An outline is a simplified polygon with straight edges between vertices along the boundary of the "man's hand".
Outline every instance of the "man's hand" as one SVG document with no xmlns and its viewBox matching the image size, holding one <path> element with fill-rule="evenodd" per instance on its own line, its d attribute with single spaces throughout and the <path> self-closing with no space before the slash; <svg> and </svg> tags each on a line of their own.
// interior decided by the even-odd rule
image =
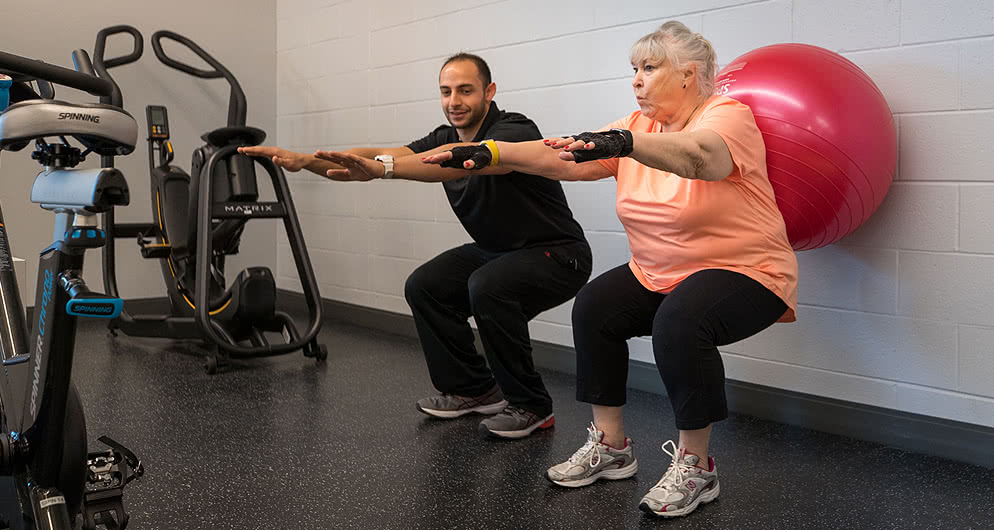
<svg viewBox="0 0 994 530">
<path fill-rule="evenodd" d="M 296 172 L 305 168 L 313 158 L 309 155 L 294 152 L 277 147 L 259 146 L 250 146 L 248 147 L 239 147 L 238 152 L 246 155 L 264 157 L 270 158 L 274 164 L 290 172 Z"/>
<path fill-rule="evenodd" d="M 327 171 L 326 175 L 329 179 L 341 181 L 367 181 L 383 177 L 386 169 L 382 163 L 374 160 L 343 152 L 323 151 L 317 151 L 313 156 L 342 166 L 346 169 L 332 169 Z"/>
<path fill-rule="evenodd" d="M 597 132 L 584 132 L 571 137 L 555 139 L 547 139 L 543 142 L 554 149 L 564 149 L 559 155 L 560 159 L 579 163 L 593 160 L 624 157 L 630 155 L 633 149 L 633 137 L 630 131 L 619 129 L 612 129 L 607 131 Z"/>
</svg>

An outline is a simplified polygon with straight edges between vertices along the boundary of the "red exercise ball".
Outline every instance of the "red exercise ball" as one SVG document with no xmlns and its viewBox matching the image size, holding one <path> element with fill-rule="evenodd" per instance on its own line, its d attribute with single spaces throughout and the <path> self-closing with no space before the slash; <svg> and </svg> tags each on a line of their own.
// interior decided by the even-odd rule
<svg viewBox="0 0 994 530">
<path fill-rule="evenodd" d="M 736 99 L 751 108 L 766 145 L 768 172 L 778 206 L 785 220 L 789 240 L 795 251 L 818 248 L 840 240 L 864 223 L 882 202 L 894 175 L 897 155 L 896 134 L 892 114 L 882 94 L 869 77 L 854 63 L 835 53 L 816 46 L 800 44 L 776 44 L 751 51 L 735 59 L 717 75 L 715 93 Z"/>
</svg>

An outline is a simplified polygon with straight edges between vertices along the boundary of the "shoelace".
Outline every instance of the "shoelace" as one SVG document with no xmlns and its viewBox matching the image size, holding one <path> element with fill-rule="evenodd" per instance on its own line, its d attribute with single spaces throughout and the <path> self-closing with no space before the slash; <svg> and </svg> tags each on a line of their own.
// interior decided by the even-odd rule
<svg viewBox="0 0 994 530">
<path fill-rule="evenodd" d="M 518 416 L 525 416 L 531 413 L 521 408 L 513 406 L 507 405 L 501 413 L 513 416 L 517 415 Z"/>
<path fill-rule="evenodd" d="M 459 404 L 458 407 L 472 406 L 472 398 L 468 398 L 454 394 L 446 393 L 440 393 L 439 396 L 442 400 L 453 399 L 458 400 Z"/>
<path fill-rule="evenodd" d="M 672 440 L 667 440 L 661 447 L 664 452 L 672 457 L 672 461 L 667 471 L 652 489 L 664 489 L 668 491 L 673 491 L 683 483 L 693 471 L 693 467 L 678 460 L 679 449 Z M 668 444 L 674 451 L 667 450 Z"/>
<path fill-rule="evenodd" d="M 596 428 L 592 421 L 588 429 L 588 441 L 569 458 L 570 464 L 580 464 L 586 456 L 591 468 L 595 468 L 600 462 L 600 452 L 593 449 L 600 443 L 596 439 Z"/>
</svg>

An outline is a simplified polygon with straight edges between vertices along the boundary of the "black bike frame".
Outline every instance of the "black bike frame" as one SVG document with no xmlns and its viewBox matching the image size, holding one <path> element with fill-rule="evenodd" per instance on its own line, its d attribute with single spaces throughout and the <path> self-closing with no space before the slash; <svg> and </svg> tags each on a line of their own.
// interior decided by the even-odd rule
<svg viewBox="0 0 994 530">
<path fill-rule="evenodd" d="M 26 470 L 32 491 L 21 491 L 23 507 L 35 505 L 30 497 L 39 491 L 57 487 L 62 466 L 63 442 L 66 407 L 70 386 L 77 318 L 65 311 L 71 295 L 61 286 L 60 279 L 65 271 L 82 271 L 84 249 L 66 247 L 63 241 L 56 241 L 40 254 L 35 307 L 29 341 L 17 338 L 27 336 L 27 323 L 17 290 L 11 255 L 6 237 L 0 237 L 0 272 L 4 304 L 0 304 L 4 340 L 3 357 L 4 367 L 28 362 L 28 382 L 23 399 L 23 410 L 19 423 L 13 431 L 23 447 L 28 447 Z M 59 524 L 68 524 L 68 520 L 50 511 L 46 523 L 53 528 L 60 528 Z M 0 227 L 4 221 L 0 213 Z"/>
<path fill-rule="evenodd" d="M 15 274 L 12 254 L 9 247 L 2 211 L 0 211 L 0 357 L 5 361 L 27 352 L 27 331 L 23 326 L 23 307 Z"/>
<path fill-rule="evenodd" d="M 84 249 L 66 247 L 64 241 L 56 241 L 41 253 L 33 324 L 30 342 L 30 383 L 25 389 L 24 409 L 20 433 L 27 441 L 31 451 L 32 481 L 41 487 L 55 487 L 60 473 L 66 403 L 70 385 L 77 321 L 77 317 L 67 313 L 65 308 L 71 297 L 61 284 L 63 273 L 73 271 L 81 273 L 83 265 Z"/>
<path fill-rule="evenodd" d="M 3 361 L 4 383 L 6 383 L 7 365 L 25 360 L 21 355 L 28 351 L 27 330 L 24 325 L 24 311 L 22 303 L 2 212 L 0 210 L 0 357 Z M 0 434 L 5 435 L 9 432 L 7 428 L 8 419 L 5 408 L 12 404 L 7 385 L 0 383 Z"/>
</svg>

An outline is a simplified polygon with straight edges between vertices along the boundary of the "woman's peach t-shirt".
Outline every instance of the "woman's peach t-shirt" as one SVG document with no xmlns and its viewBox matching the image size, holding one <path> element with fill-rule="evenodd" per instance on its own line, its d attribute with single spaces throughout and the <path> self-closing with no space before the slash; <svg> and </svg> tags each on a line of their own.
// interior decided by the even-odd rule
<svg viewBox="0 0 994 530">
<path fill-rule="evenodd" d="M 643 286 L 655 292 L 668 293 L 692 273 L 705 269 L 724 269 L 741 273 L 761 283 L 782 299 L 790 307 L 779 321 L 786 322 L 795 320 L 798 268 L 796 258 L 787 238 L 785 225 L 768 178 L 763 139 L 750 109 L 738 101 L 722 96 L 714 96 L 707 100 L 692 116 L 683 130 L 708 129 L 718 134 L 728 147 L 734 166 L 733 173 L 719 181 L 693 180 L 646 166 L 631 158 L 606 159 L 598 161 L 617 177 L 617 213 L 627 233 L 632 256 L 629 266 Z M 608 126 L 642 133 L 660 133 L 662 125 L 637 111 Z"/>
</svg>

